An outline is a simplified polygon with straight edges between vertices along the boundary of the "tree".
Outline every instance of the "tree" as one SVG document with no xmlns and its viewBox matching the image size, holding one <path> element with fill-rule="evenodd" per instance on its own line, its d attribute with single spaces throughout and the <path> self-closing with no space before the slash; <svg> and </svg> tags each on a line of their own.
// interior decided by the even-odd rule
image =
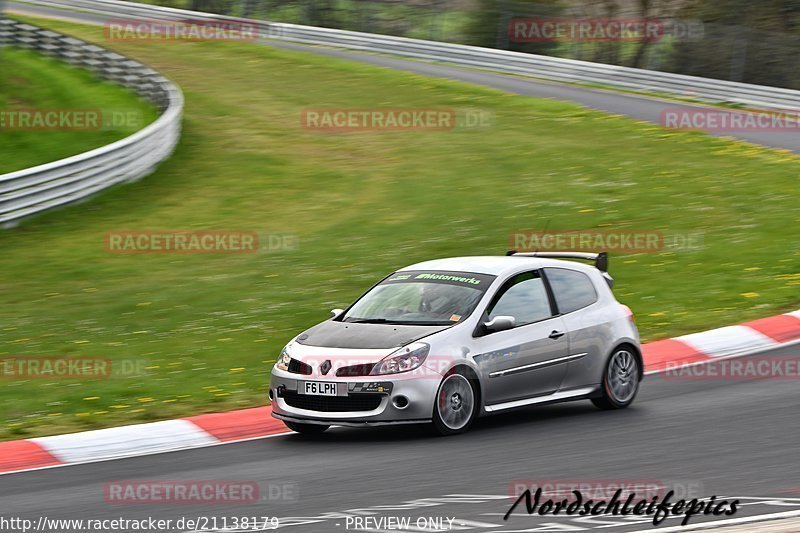
<svg viewBox="0 0 800 533">
<path fill-rule="evenodd" d="M 800 61 L 796 52 L 800 46 L 800 0 L 772 0 L 756 3 L 745 0 L 692 0 L 681 11 L 681 16 L 702 20 L 704 27 L 704 38 L 696 41 L 689 40 L 676 43 L 669 65 L 669 70 L 680 73 L 761 84 L 795 88 L 800 88 Z"/>
<path fill-rule="evenodd" d="M 509 34 L 512 29 L 511 24 L 514 19 L 537 18 L 554 18 L 560 16 L 563 12 L 563 4 L 558 0 L 541 0 L 537 1 L 521 0 L 476 0 L 465 29 L 465 38 L 467 43 L 472 45 L 541 54 L 546 54 L 558 48 L 559 42 L 518 42 Z"/>
</svg>

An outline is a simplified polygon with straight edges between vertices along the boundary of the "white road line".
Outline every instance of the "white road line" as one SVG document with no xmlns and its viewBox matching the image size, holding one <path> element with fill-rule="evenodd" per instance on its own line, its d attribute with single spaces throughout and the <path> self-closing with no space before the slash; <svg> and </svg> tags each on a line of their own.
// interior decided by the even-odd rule
<svg viewBox="0 0 800 533">
<path fill-rule="evenodd" d="M 4 476 L 16 474 L 21 474 L 34 471 L 45 470 L 89 464 L 141 457 L 166 453 L 172 453 L 232 444 L 252 441 L 284 436 L 291 434 L 291 430 L 283 433 L 239 439 L 221 442 L 215 442 L 189 448 L 182 448 L 170 450 L 151 451 L 134 456 L 126 457 L 115 457 L 94 459 L 71 463 L 66 463 L 6 472 L 0 472 L 0 476 Z"/>
<path fill-rule="evenodd" d="M 143 424 L 123 426 L 112 428 L 28 439 L 42 447 L 61 462 L 73 464 L 98 459 L 116 459 L 137 456 L 145 452 L 155 453 L 180 449 L 195 448 L 217 443 L 221 441 L 188 420 L 176 419 Z"/>
<path fill-rule="evenodd" d="M 764 348 L 755 348 L 750 351 L 735 354 L 726 356 L 716 356 L 711 359 L 708 359 L 688 364 L 680 364 L 680 368 L 690 368 L 702 365 L 711 364 L 720 361 L 740 358 L 794 346 L 800 345 L 800 339 L 790 342 L 778 344 Z M 656 370 L 651 370 L 644 373 L 645 376 L 661 374 L 668 372 L 666 367 Z"/>
<path fill-rule="evenodd" d="M 683 526 L 674 526 L 656 530 L 652 528 L 649 529 L 636 531 L 630 533 L 653 533 L 655 530 L 658 533 L 665 533 L 698 530 L 716 528 L 727 526 L 765 521 L 770 520 L 786 518 L 800 517 L 800 510 L 777 513 L 736 518 Z"/>
<path fill-rule="evenodd" d="M 674 339 L 689 345 L 705 355 L 712 357 L 722 357 L 766 349 L 779 345 L 777 341 L 749 327 L 741 325 L 735 325 L 715 329 L 698 333 L 681 336 Z"/>
</svg>

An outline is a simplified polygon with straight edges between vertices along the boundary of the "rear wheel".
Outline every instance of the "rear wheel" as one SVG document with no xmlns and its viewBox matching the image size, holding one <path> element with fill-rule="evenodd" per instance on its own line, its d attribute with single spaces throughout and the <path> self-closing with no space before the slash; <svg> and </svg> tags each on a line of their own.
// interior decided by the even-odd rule
<svg viewBox="0 0 800 533">
<path fill-rule="evenodd" d="M 433 412 L 433 424 L 438 433 L 442 435 L 453 435 L 466 431 L 474 419 L 477 411 L 477 396 L 474 385 L 464 374 L 457 370 L 448 374 L 443 380 L 439 387 Z"/>
<path fill-rule="evenodd" d="M 624 346 L 616 349 L 609 359 L 604 372 L 602 387 L 602 396 L 592 399 L 593 404 L 602 409 L 620 409 L 629 406 L 635 398 L 638 391 L 640 374 L 639 361 L 637 357 L 630 348 Z"/>
<path fill-rule="evenodd" d="M 285 425 L 291 430 L 298 433 L 302 434 L 313 435 L 320 434 L 327 430 L 330 426 L 326 425 L 310 424 L 284 421 Z"/>
</svg>

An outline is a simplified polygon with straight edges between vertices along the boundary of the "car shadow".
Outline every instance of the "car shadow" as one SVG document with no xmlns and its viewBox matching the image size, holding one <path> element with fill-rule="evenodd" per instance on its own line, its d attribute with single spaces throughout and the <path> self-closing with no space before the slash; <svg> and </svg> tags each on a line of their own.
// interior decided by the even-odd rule
<svg viewBox="0 0 800 533">
<path fill-rule="evenodd" d="M 469 439 L 471 435 L 485 435 L 497 432 L 504 432 L 511 428 L 523 425 L 528 426 L 534 424 L 545 430 L 567 423 L 572 424 L 575 420 L 583 417 L 595 419 L 599 415 L 627 417 L 645 411 L 634 406 L 620 411 L 600 411 L 588 401 L 567 403 L 521 408 L 502 413 L 490 415 L 477 419 L 466 433 L 460 435 L 444 437 L 435 432 L 431 424 L 404 424 L 400 425 L 359 428 L 345 427 L 333 427 L 320 435 L 304 435 L 293 433 L 282 439 L 285 444 L 297 445 L 321 443 L 393 443 L 403 441 L 422 441 L 434 439 Z"/>
</svg>

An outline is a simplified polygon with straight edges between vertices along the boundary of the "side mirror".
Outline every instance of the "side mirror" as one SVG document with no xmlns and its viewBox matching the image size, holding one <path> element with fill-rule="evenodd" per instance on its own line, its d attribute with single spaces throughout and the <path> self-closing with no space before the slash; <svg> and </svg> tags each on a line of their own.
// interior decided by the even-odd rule
<svg viewBox="0 0 800 533">
<path fill-rule="evenodd" d="M 345 311 L 342 309 L 337 309 L 339 308 L 331 310 L 330 314 L 332 319 L 334 319 L 340 316 Z"/>
<path fill-rule="evenodd" d="M 488 332 L 497 332 L 511 329 L 515 327 L 516 319 L 512 316 L 497 316 L 490 321 L 483 323 L 484 329 Z"/>
</svg>

